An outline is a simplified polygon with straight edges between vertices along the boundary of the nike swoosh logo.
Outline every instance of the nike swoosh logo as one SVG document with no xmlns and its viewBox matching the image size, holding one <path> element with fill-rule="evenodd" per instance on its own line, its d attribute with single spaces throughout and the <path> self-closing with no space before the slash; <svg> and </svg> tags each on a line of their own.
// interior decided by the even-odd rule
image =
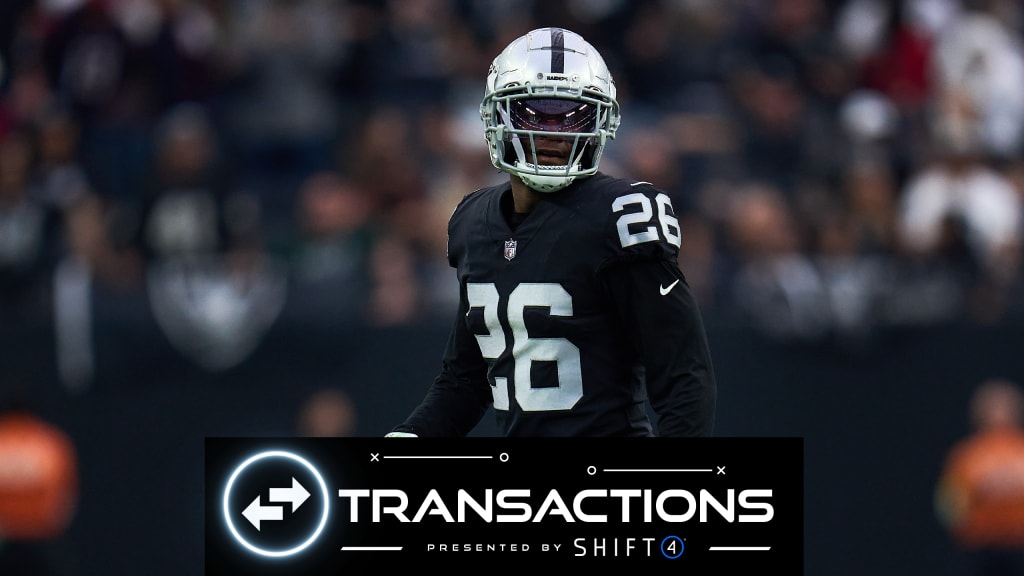
<svg viewBox="0 0 1024 576">
<path fill-rule="evenodd" d="M 676 285 L 680 281 L 678 279 L 666 287 L 664 286 L 659 286 L 660 295 L 664 296 L 668 294 Z"/>
</svg>

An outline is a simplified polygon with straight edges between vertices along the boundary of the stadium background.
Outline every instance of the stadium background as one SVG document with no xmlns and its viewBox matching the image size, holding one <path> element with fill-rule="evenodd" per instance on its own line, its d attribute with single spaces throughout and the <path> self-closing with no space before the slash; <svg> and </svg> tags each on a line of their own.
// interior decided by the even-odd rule
<svg viewBox="0 0 1024 576">
<path fill-rule="evenodd" d="M 602 51 L 618 81 L 624 123 L 601 168 L 653 182 L 671 194 L 683 223 L 682 266 L 703 308 L 720 384 L 718 435 L 801 435 L 806 441 L 806 574 L 964 574 L 964 560 L 935 518 L 932 492 L 947 448 L 968 431 L 966 400 L 979 381 L 996 375 L 1024 382 L 1021 205 L 1024 194 L 1024 61 L 1021 8 L 1010 0 L 560 0 L 5 0 L 0 8 L 0 398 L 6 408 L 25 407 L 68 432 L 78 454 L 80 494 L 71 522 L 60 539 L 24 545 L 56 574 L 199 574 L 202 563 L 202 441 L 210 435 L 383 434 L 416 404 L 436 371 L 456 295 L 456 282 L 444 259 L 444 224 L 462 194 L 503 179 L 487 161 L 477 109 L 488 62 L 509 40 L 536 26 L 558 25 L 581 33 Z M 487 419 L 475 433 L 494 433 Z"/>
</svg>

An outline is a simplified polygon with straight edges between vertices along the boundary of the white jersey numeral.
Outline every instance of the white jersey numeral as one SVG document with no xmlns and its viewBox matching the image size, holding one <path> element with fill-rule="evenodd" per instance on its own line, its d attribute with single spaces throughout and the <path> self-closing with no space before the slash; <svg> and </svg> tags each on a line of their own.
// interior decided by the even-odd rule
<svg viewBox="0 0 1024 576">
<path fill-rule="evenodd" d="M 467 288 L 467 300 L 470 308 L 482 308 L 485 326 L 488 332 L 486 335 L 476 334 L 475 337 L 482 354 L 485 358 L 492 359 L 497 358 L 506 348 L 505 336 L 502 330 L 498 315 L 499 295 L 494 283 L 468 283 Z M 504 410 L 509 410 L 509 394 L 507 386 L 507 378 L 496 378 L 492 388 L 493 405 L 495 409 Z"/>
<path fill-rule="evenodd" d="M 650 225 L 641 231 L 630 233 L 629 225 L 648 223 L 654 218 L 654 210 L 648 197 L 642 193 L 638 192 L 620 196 L 614 200 L 612 206 L 613 212 L 622 212 L 626 206 L 638 205 L 640 210 L 625 213 L 617 219 L 616 224 L 621 246 L 624 248 L 641 243 L 659 240 L 658 227 Z M 669 243 L 677 247 L 681 246 L 681 236 L 678 219 L 674 215 L 674 210 L 669 197 L 663 193 L 659 193 L 656 197 L 658 223 L 662 234 Z"/>
<path fill-rule="evenodd" d="M 508 323 L 512 333 L 512 354 L 514 361 L 515 400 L 523 411 L 569 410 L 582 398 L 583 392 L 580 353 L 578 347 L 565 338 L 531 338 L 525 325 L 524 312 L 527 307 L 547 308 L 551 316 L 572 317 L 573 311 L 571 295 L 558 283 L 521 283 L 509 295 L 506 312 Z M 470 283 L 466 285 L 469 308 L 482 308 L 488 334 L 476 336 L 482 355 L 491 360 L 498 358 L 506 349 L 506 337 L 498 320 L 499 298 L 496 286 L 492 283 Z M 547 361 L 555 363 L 558 381 L 556 386 L 533 387 L 531 369 L 534 361 Z M 494 377 L 492 388 L 495 409 L 508 410 L 510 402 L 507 377 Z"/>
</svg>

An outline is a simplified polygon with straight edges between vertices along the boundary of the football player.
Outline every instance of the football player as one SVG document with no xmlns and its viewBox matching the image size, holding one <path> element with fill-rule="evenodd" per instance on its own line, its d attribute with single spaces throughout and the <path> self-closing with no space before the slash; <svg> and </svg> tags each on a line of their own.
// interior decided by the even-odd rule
<svg viewBox="0 0 1024 576">
<path fill-rule="evenodd" d="M 716 403 L 716 382 L 700 312 L 676 260 L 682 236 L 670 197 L 650 183 L 617 179 L 597 171 L 603 150 L 620 124 L 614 81 L 600 53 L 579 35 L 561 28 L 536 29 L 510 43 L 491 64 L 480 109 L 492 163 L 510 176 L 508 183 L 475 191 L 462 200 L 449 220 L 448 257 L 460 281 L 460 305 L 443 358 L 441 369 L 419 406 L 386 436 L 467 436 L 490 407 L 494 408 L 500 430 L 507 436 L 707 436 L 712 433 Z"/>
</svg>

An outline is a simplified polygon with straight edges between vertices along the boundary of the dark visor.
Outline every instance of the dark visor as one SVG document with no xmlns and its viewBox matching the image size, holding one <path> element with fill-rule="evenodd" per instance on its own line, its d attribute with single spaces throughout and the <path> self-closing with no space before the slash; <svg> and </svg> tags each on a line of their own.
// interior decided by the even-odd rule
<svg viewBox="0 0 1024 576">
<path fill-rule="evenodd" d="M 514 100 L 511 105 L 511 118 L 514 129 L 560 132 L 567 133 L 594 132 L 596 127 L 597 113 L 597 107 L 589 103 L 565 99 L 549 99 L 532 99 Z"/>
</svg>

